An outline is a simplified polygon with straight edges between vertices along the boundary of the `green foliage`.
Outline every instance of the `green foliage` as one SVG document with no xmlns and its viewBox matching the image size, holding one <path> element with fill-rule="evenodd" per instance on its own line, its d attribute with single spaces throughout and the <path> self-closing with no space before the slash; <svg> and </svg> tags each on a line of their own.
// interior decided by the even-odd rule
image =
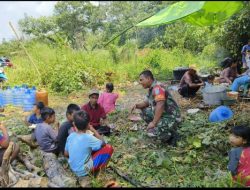
<svg viewBox="0 0 250 190">
<path fill-rule="evenodd" d="M 245 4 L 245 8 L 239 13 L 235 15 L 229 20 L 225 22 L 224 27 L 222 27 L 223 32 L 219 35 L 218 35 L 217 39 L 221 46 L 225 47 L 230 53 L 232 56 L 240 58 L 241 56 L 241 50 L 242 46 L 246 44 L 248 39 L 250 38 L 250 25 L 249 21 L 250 13 L 250 6 L 249 2 L 244 2 Z"/>
<path fill-rule="evenodd" d="M 44 36 L 50 32 L 54 32 L 57 30 L 57 26 L 55 22 L 55 17 L 48 17 L 44 16 L 37 18 L 30 17 L 26 15 L 25 14 L 25 18 L 20 20 L 19 21 L 19 25 L 21 30 L 26 34 L 38 37 Z"/>
<path fill-rule="evenodd" d="M 181 138 L 178 142 L 178 146 L 174 148 L 167 146 L 147 137 L 144 130 L 140 129 L 136 132 L 132 132 L 126 129 L 130 128 L 133 124 L 126 121 L 128 113 L 120 112 L 119 117 L 123 123 L 119 123 L 120 136 L 112 136 L 108 139 L 110 143 L 116 145 L 116 150 L 113 155 L 111 163 L 118 169 L 125 174 L 134 179 L 141 185 L 152 187 L 230 187 L 241 186 L 232 183 L 231 174 L 228 172 L 226 167 L 228 162 L 227 152 L 230 148 L 228 141 L 229 129 L 226 122 L 213 124 L 208 122 L 208 112 L 201 112 L 194 115 L 190 115 L 184 116 L 184 120 L 178 128 L 178 132 Z M 112 123 L 118 120 L 113 114 Z M 234 122 L 230 120 L 229 122 Z"/>
<path fill-rule="evenodd" d="M 24 44 L 39 70 L 41 74 L 41 79 L 37 74 L 36 70 L 22 49 L 16 43 L 7 43 L 0 46 L 0 51 L 7 49 L 9 53 L 5 55 L 9 56 L 16 67 L 16 69 L 6 68 L 6 72 L 9 79 L 6 85 L 19 85 L 23 83 L 38 86 L 46 86 L 52 91 L 60 93 L 69 93 L 76 90 L 80 90 L 84 88 L 102 85 L 108 81 L 119 83 L 127 81 L 131 81 L 138 80 L 138 74 L 145 69 L 151 69 L 158 79 L 172 78 L 172 71 L 175 67 L 182 66 L 187 66 L 191 64 L 197 64 L 198 68 L 205 70 L 208 70 L 216 64 L 216 59 L 209 55 L 217 51 L 217 47 L 213 46 L 211 51 L 208 47 L 204 52 L 197 56 L 195 56 L 189 51 L 175 48 L 171 50 L 159 49 L 148 49 L 148 53 L 140 54 L 141 50 L 137 50 L 136 41 L 128 41 L 125 45 L 120 48 L 111 44 L 106 51 L 98 49 L 88 52 L 76 51 L 62 44 L 59 46 L 50 46 L 45 43 L 38 42 L 41 40 L 33 40 Z M 111 77 L 107 73 L 112 73 Z"/>
</svg>

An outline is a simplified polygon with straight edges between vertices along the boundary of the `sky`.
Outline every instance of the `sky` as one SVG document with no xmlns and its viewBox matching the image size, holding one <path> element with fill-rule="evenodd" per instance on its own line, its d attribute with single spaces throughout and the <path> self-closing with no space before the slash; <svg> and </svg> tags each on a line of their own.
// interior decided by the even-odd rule
<svg viewBox="0 0 250 190">
<path fill-rule="evenodd" d="M 11 39 L 15 38 L 15 36 L 9 25 L 9 22 L 11 22 L 15 29 L 18 30 L 18 20 L 24 18 L 24 13 L 27 13 L 28 16 L 32 16 L 36 18 L 40 17 L 41 16 L 48 16 L 53 14 L 54 5 L 56 4 L 56 1 L 0 1 L 0 5 L 1 9 L 0 14 L 0 41 L 1 43 L 4 37 L 7 41 Z M 17 31 L 19 35 L 20 35 L 20 31 Z"/>
<path fill-rule="evenodd" d="M 24 14 L 25 12 L 28 16 L 32 16 L 36 18 L 37 18 L 41 16 L 49 16 L 53 14 L 54 5 L 55 5 L 57 1 L 0 1 L 0 5 L 1 9 L 0 14 L 0 44 L 2 41 L 4 37 L 7 41 L 11 39 L 15 38 L 15 36 L 9 25 L 10 21 L 14 27 L 19 35 L 20 37 L 20 33 L 18 30 L 18 20 L 24 18 Z M 98 2 L 91 1 L 91 3 L 95 4 Z"/>
</svg>

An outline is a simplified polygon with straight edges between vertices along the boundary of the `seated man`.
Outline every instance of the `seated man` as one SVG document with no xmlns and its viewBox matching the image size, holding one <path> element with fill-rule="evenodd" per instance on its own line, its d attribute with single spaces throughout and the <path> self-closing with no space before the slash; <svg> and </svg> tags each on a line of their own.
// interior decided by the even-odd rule
<svg viewBox="0 0 250 190">
<path fill-rule="evenodd" d="M 110 128 L 107 126 L 106 125 L 107 121 L 106 120 L 106 115 L 104 109 L 101 105 L 97 103 L 98 101 L 99 96 L 99 92 L 97 90 L 93 90 L 89 93 L 89 97 L 90 101 L 86 104 L 81 107 L 81 109 L 85 111 L 89 114 L 90 120 L 90 125 L 91 125 L 101 134 L 107 134 L 107 136 L 110 132 Z"/>
<path fill-rule="evenodd" d="M 196 73 L 196 71 L 194 67 L 190 67 L 188 71 L 184 74 L 180 82 L 180 87 L 178 91 L 183 97 L 194 97 L 201 86 L 205 85 L 204 84 L 201 79 L 200 79 Z"/>
<path fill-rule="evenodd" d="M 219 82 L 221 83 L 225 83 L 232 84 L 235 78 L 239 76 L 239 75 L 237 71 L 237 62 L 234 61 L 230 62 L 227 66 L 227 68 L 226 68 L 221 72 Z"/>
<path fill-rule="evenodd" d="M 0 164 L 1 166 L 3 159 L 2 161 L 3 157 L 3 156 L 10 143 L 8 134 L 7 130 L 3 124 L 1 122 L 0 127 L 0 133 L 1 131 L 0 136 Z M 11 162 L 16 159 L 20 150 L 19 147 L 19 145 L 14 143 L 14 151 L 13 151 L 11 156 L 10 161 Z"/>
<path fill-rule="evenodd" d="M 232 85 L 231 86 L 231 90 L 234 91 L 238 91 L 240 86 L 242 85 L 246 85 L 246 84 L 250 83 L 250 69 L 249 69 L 239 77 L 234 80 Z"/>
</svg>

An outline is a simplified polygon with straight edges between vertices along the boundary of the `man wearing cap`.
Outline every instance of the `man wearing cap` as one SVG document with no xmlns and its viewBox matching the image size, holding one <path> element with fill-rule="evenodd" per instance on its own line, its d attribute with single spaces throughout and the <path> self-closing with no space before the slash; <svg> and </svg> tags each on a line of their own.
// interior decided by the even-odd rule
<svg viewBox="0 0 250 190">
<path fill-rule="evenodd" d="M 99 96 L 99 91 L 94 89 L 89 92 L 89 97 L 90 101 L 86 104 L 81 107 L 81 109 L 85 111 L 89 114 L 90 120 L 90 125 L 91 125 L 101 134 L 109 133 L 109 129 L 106 125 L 106 115 L 104 109 L 101 105 L 97 103 Z"/>
<path fill-rule="evenodd" d="M 174 146 L 176 145 L 177 135 L 177 127 L 181 119 L 180 116 L 180 111 L 178 106 L 168 91 L 165 86 L 154 79 L 152 72 L 148 70 L 144 70 L 140 75 L 140 83 L 145 89 L 148 88 L 149 90 L 145 100 L 141 103 L 133 105 L 132 111 L 135 109 L 141 109 L 142 113 L 142 117 L 148 125 L 147 130 L 148 136 L 152 137 L 156 137 L 164 143 L 167 143 Z"/>
<path fill-rule="evenodd" d="M 188 72 L 187 70 L 181 79 L 180 84 L 180 86 L 178 92 L 184 97 L 190 98 L 188 97 L 194 97 L 201 86 L 205 85 L 204 84 L 197 74 L 194 66 L 190 66 Z"/>
</svg>

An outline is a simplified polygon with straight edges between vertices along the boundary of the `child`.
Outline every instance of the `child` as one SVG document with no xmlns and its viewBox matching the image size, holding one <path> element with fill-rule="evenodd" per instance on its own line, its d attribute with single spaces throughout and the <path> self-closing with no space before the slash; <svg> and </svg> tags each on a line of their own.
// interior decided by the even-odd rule
<svg viewBox="0 0 250 190">
<path fill-rule="evenodd" d="M 118 97 L 118 94 L 114 93 L 112 93 L 114 88 L 113 84 L 111 83 L 107 83 L 106 86 L 106 92 L 103 92 L 100 96 L 98 100 L 98 103 L 102 106 L 103 106 L 105 113 L 107 114 L 115 110 L 115 104 Z"/>
<path fill-rule="evenodd" d="M 106 122 L 106 115 L 104 109 L 101 105 L 97 103 L 99 96 L 99 92 L 96 90 L 91 90 L 89 94 L 89 98 L 90 100 L 87 104 L 83 105 L 81 109 L 87 112 L 90 118 L 90 125 L 91 125 L 101 134 L 109 135 L 110 133 L 110 129 L 107 125 L 106 127 L 107 120 Z"/>
<path fill-rule="evenodd" d="M 77 128 L 77 132 L 71 133 L 67 139 L 64 155 L 69 158 L 68 162 L 72 171 L 79 177 L 88 175 L 90 171 L 94 172 L 94 173 L 105 167 L 110 159 L 113 152 L 113 149 L 111 145 L 105 144 L 103 137 L 91 126 L 89 122 L 90 120 L 89 116 L 86 112 L 81 110 L 74 113 L 73 118 L 73 125 Z M 90 130 L 95 134 L 91 135 L 86 133 L 86 130 Z"/>
<path fill-rule="evenodd" d="M 208 87 L 212 87 L 214 83 L 215 76 L 211 75 L 210 76 L 209 74 L 208 79 L 205 83 L 205 88 Z"/>
<path fill-rule="evenodd" d="M 38 103 L 34 104 L 33 110 L 33 114 L 27 119 L 27 125 L 38 124 L 38 123 L 42 123 L 43 121 L 41 117 L 41 109 L 45 108 L 44 107 L 44 106 L 43 102 L 36 102 Z"/>
<path fill-rule="evenodd" d="M 59 151 L 63 154 L 64 152 L 66 141 L 69 134 L 75 131 L 76 131 L 73 126 L 72 121 L 73 123 L 73 113 L 80 110 L 80 107 L 78 105 L 74 104 L 69 104 L 67 108 L 66 115 L 67 121 L 66 121 L 61 125 L 59 129 L 57 138 L 58 140 Z"/>
<path fill-rule="evenodd" d="M 0 125 L 0 167 L 1 165 L 3 160 L 3 156 L 5 152 L 8 147 L 10 142 L 7 130 L 3 124 L 1 122 Z M 10 161 L 11 162 L 15 159 L 16 159 L 20 150 L 19 145 L 14 143 L 14 149 L 11 156 Z"/>
<path fill-rule="evenodd" d="M 250 128 L 246 126 L 236 126 L 232 128 L 232 132 L 230 136 L 229 135 L 229 140 L 231 144 L 234 148 L 229 152 L 229 161 L 228 168 L 232 175 L 234 181 L 237 181 L 238 177 L 240 179 L 241 183 L 245 183 L 246 186 L 250 186 L 250 135 Z"/>
<path fill-rule="evenodd" d="M 38 144 L 41 150 L 45 152 L 52 152 L 58 155 L 59 151 L 57 143 L 57 132 L 53 130 L 51 126 L 49 126 L 55 122 L 55 113 L 53 109 L 48 107 L 46 107 L 41 110 L 41 116 L 43 120 L 43 123 L 39 123 L 35 129 L 33 134 L 32 135 L 32 139 L 37 141 Z"/>
</svg>

